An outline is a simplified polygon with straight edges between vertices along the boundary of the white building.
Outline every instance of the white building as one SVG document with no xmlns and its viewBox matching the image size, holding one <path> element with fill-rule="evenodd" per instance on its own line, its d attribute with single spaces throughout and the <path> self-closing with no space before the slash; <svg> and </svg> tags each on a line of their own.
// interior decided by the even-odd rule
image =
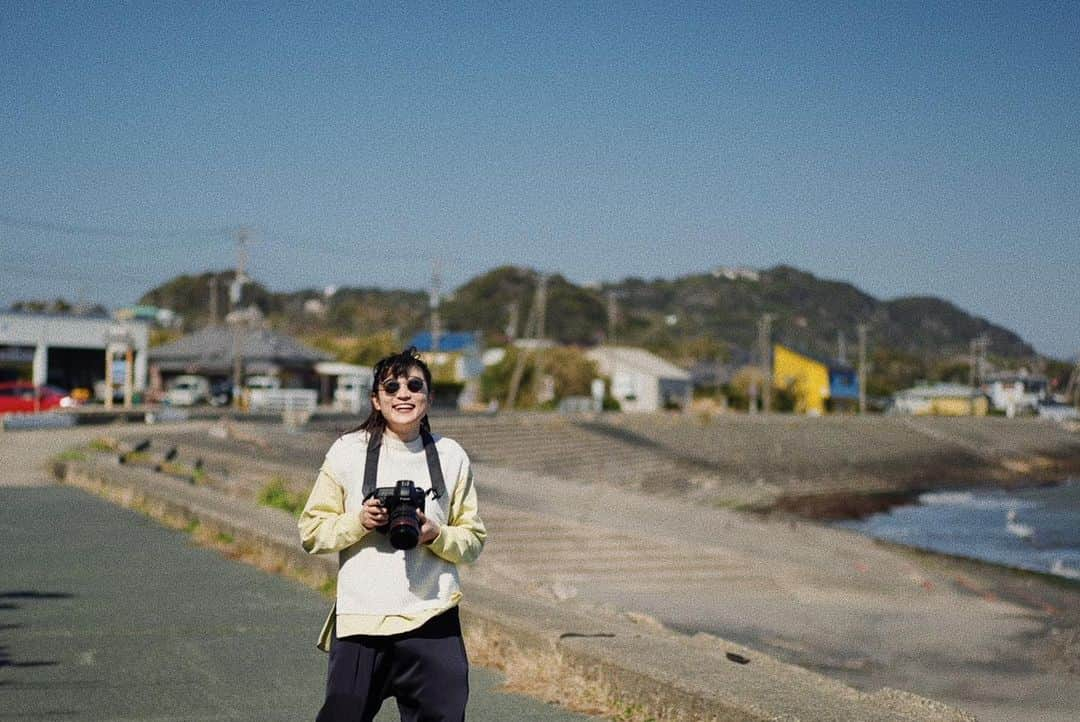
<svg viewBox="0 0 1080 722">
<path fill-rule="evenodd" d="M 692 383 L 690 373 L 643 349 L 618 346 L 600 346 L 587 351 L 586 356 L 597 363 L 599 372 L 611 379 L 611 396 L 618 400 L 623 411 L 634 412 L 649 412 L 672 407 L 687 408 L 692 400 Z"/>
<path fill-rule="evenodd" d="M 373 383 L 373 371 L 372 367 L 329 361 L 315 363 L 315 370 L 320 378 L 322 396 L 324 400 L 332 400 L 333 407 L 337 410 L 344 411 L 354 414 L 366 414 L 370 409 L 370 395 Z"/>
<path fill-rule="evenodd" d="M 712 275 L 717 278 L 724 278 L 728 280 L 746 280 L 756 282 L 760 281 L 760 273 L 756 270 L 745 267 L 729 267 L 721 266 L 713 269 Z"/>
<path fill-rule="evenodd" d="M 1049 382 L 1046 376 L 1030 373 L 1025 370 L 990 373 L 985 376 L 982 389 L 989 397 L 994 408 L 1005 411 L 1007 416 L 1011 418 L 1018 413 L 1037 411 L 1040 402 L 1048 397 Z"/>
<path fill-rule="evenodd" d="M 0 312 L 0 373 L 9 378 L 29 378 L 35 385 L 52 384 L 68 390 L 79 387 L 90 388 L 106 378 L 106 351 L 111 348 L 117 360 L 123 360 L 128 349 L 132 352 L 133 384 L 135 393 L 145 390 L 147 378 L 147 353 L 150 323 L 137 320 L 117 321 L 104 317 L 14 312 Z M 114 365 L 114 380 L 121 383 L 125 369 L 121 362 Z"/>
</svg>

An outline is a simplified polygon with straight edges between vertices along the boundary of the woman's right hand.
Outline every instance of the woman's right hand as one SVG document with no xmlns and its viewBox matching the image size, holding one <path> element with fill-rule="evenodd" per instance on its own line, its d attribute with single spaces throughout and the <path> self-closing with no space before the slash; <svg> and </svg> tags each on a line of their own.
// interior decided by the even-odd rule
<svg viewBox="0 0 1080 722">
<path fill-rule="evenodd" d="M 366 500 L 363 504 L 361 512 L 361 525 L 370 532 L 386 524 L 388 520 L 387 512 L 380 502 L 373 497 Z"/>
</svg>

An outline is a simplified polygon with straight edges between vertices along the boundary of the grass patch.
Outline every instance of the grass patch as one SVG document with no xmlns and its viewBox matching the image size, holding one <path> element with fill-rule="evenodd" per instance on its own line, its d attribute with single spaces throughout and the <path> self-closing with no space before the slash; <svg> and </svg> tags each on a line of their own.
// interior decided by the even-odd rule
<svg viewBox="0 0 1080 722">
<path fill-rule="evenodd" d="M 218 532 L 215 536 L 215 541 L 224 544 L 230 545 L 235 543 L 235 537 L 231 534 L 224 532 Z"/>
<path fill-rule="evenodd" d="M 82 449 L 69 449 L 59 453 L 55 458 L 56 461 L 64 462 L 75 461 L 82 461 L 86 459 L 86 455 Z"/>
<path fill-rule="evenodd" d="M 91 450 L 99 452 L 111 452 L 116 450 L 117 446 L 116 440 L 104 437 L 99 437 L 92 440 L 88 445 Z"/>
<path fill-rule="evenodd" d="M 260 492 L 257 500 L 261 505 L 284 510 L 295 516 L 299 516 L 305 502 L 304 497 L 300 494 L 289 490 L 287 482 L 284 478 L 275 476 Z"/>
</svg>

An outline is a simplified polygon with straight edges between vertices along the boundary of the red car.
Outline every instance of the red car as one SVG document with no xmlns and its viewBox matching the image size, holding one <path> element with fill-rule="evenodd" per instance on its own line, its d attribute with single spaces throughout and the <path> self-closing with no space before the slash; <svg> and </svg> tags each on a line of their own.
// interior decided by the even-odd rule
<svg viewBox="0 0 1080 722">
<path fill-rule="evenodd" d="M 48 385 L 36 387 L 31 383 L 26 381 L 11 381 L 9 382 L 0 382 L 0 413 L 44 411 L 60 407 L 65 408 L 77 405 L 76 401 L 63 390 Z"/>
</svg>

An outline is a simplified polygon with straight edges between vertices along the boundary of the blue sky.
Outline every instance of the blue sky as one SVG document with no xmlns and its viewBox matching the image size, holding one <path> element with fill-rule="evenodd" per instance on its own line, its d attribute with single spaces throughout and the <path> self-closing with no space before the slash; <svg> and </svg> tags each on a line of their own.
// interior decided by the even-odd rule
<svg viewBox="0 0 1080 722">
<path fill-rule="evenodd" d="M 448 289 L 496 265 L 511 263 L 563 274 L 576 282 L 679 276 L 723 265 L 771 266 L 782 262 L 854 284 L 879 298 L 934 294 L 1019 333 L 1044 353 L 1065 357 L 1080 349 L 1080 3 L 447 3 L 434 8 L 427 3 L 0 3 L 0 303 L 61 295 L 120 306 L 175 274 L 231 266 L 236 248 L 227 227 L 251 226 L 250 271 L 276 291 L 334 284 L 423 289 L 437 257 Z"/>
</svg>

